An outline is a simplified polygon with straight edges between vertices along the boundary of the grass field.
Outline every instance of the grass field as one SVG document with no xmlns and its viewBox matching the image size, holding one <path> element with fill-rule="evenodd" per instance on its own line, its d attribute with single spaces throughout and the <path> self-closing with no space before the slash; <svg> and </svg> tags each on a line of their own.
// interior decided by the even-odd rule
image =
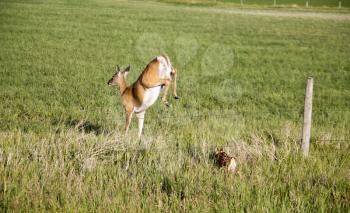
<svg viewBox="0 0 350 213">
<path fill-rule="evenodd" d="M 350 89 L 350 20 L 232 14 L 225 10 L 150 2 L 104 1 L 4 1 L 0 0 L 0 163 L 0 207 L 2 211 L 128 211 L 152 211 L 295 212 L 348 212 L 350 208 L 350 159 L 349 155 Z M 122 130 L 124 119 L 118 90 L 106 86 L 116 64 L 124 67 L 131 63 L 132 70 L 128 78 L 129 83 L 134 81 L 148 62 L 162 51 L 168 54 L 179 71 L 178 92 L 181 99 L 175 102 L 170 97 L 171 107 L 167 108 L 159 101 L 146 112 L 145 133 L 142 142 L 136 139 L 136 121 L 132 123 L 130 134 L 124 138 Z M 305 82 L 308 75 L 315 78 L 313 124 L 310 158 L 304 160 L 299 152 Z M 222 147 L 238 159 L 238 173 L 229 176 L 213 165 L 211 154 L 218 147 Z"/>
</svg>

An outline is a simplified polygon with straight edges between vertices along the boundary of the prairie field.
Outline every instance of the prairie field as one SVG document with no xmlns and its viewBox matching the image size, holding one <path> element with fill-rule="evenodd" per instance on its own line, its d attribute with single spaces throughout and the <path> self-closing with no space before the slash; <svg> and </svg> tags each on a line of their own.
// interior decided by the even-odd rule
<svg viewBox="0 0 350 213">
<path fill-rule="evenodd" d="M 30 0 L 0 0 L 0 208 L 2 212 L 58 212 L 103 212 L 107 211 L 126 212 L 178 212 L 350 212 L 350 11 L 318 10 L 298 11 L 241 9 L 157 2 L 94 0 Z M 170 107 L 166 107 L 159 99 L 146 113 L 143 140 L 137 140 L 137 121 L 133 120 L 129 134 L 125 137 L 123 129 L 125 119 L 118 89 L 106 85 L 118 63 L 123 68 L 131 64 L 131 71 L 127 79 L 129 84 L 135 81 L 150 60 L 162 53 L 166 53 L 178 71 L 178 93 L 181 99 L 175 100 L 169 95 Z M 307 159 L 302 157 L 300 146 L 306 78 L 314 77 L 313 115 L 310 154 Z M 228 174 L 214 165 L 213 154 L 217 148 L 222 148 L 237 159 L 238 169 L 234 174 Z"/>
</svg>

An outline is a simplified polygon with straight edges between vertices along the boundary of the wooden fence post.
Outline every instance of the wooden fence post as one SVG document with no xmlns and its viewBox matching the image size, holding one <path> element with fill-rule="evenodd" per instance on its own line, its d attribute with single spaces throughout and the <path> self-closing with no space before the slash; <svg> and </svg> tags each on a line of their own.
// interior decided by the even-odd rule
<svg viewBox="0 0 350 213">
<path fill-rule="evenodd" d="M 340 0 L 338 5 L 339 9 L 341 9 L 342 5 L 341 7 L 341 2 Z"/>
<path fill-rule="evenodd" d="M 306 90 L 305 94 L 304 109 L 304 118 L 302 136 L 302 145 L 303 155 L 305 158 L 308 157 L 310 140 L 311 132 L 312 112 L 312 107 L 313 87 L 313 78 L 311 77 L 310 76 L 307 80 Z"/>
</svg>

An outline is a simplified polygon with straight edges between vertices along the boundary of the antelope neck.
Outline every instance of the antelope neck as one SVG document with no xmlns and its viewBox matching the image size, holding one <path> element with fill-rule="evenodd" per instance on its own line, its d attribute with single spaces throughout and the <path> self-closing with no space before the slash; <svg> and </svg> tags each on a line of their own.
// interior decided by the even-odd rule
<svg viewBox="0 0 350 213">
<path fill-rule="evenodd" d="M 127 88 L 127 86 L 125 80 L 124 80 L 119 83 L 118 84 L 121 94 L 123 94 Z"/>
</svg>

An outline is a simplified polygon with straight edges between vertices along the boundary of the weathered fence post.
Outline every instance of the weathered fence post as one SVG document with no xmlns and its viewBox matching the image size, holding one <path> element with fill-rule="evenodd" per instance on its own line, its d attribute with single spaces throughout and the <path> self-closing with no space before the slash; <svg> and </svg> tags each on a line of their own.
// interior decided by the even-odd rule
<svg viewBox="0 0 350 213">
<path fill-rule="evenodd" d="M 310 76 L 307 80 L 306 90 L 305 94 L 304 109 L 304 118 L 302 136 L 302 144 L 303 156 L 308 158 L 310 140 L 311 132 L 312 112 L 312 107 L 313 87 L 313 78 L 311 77 Z"/>
</svg>

